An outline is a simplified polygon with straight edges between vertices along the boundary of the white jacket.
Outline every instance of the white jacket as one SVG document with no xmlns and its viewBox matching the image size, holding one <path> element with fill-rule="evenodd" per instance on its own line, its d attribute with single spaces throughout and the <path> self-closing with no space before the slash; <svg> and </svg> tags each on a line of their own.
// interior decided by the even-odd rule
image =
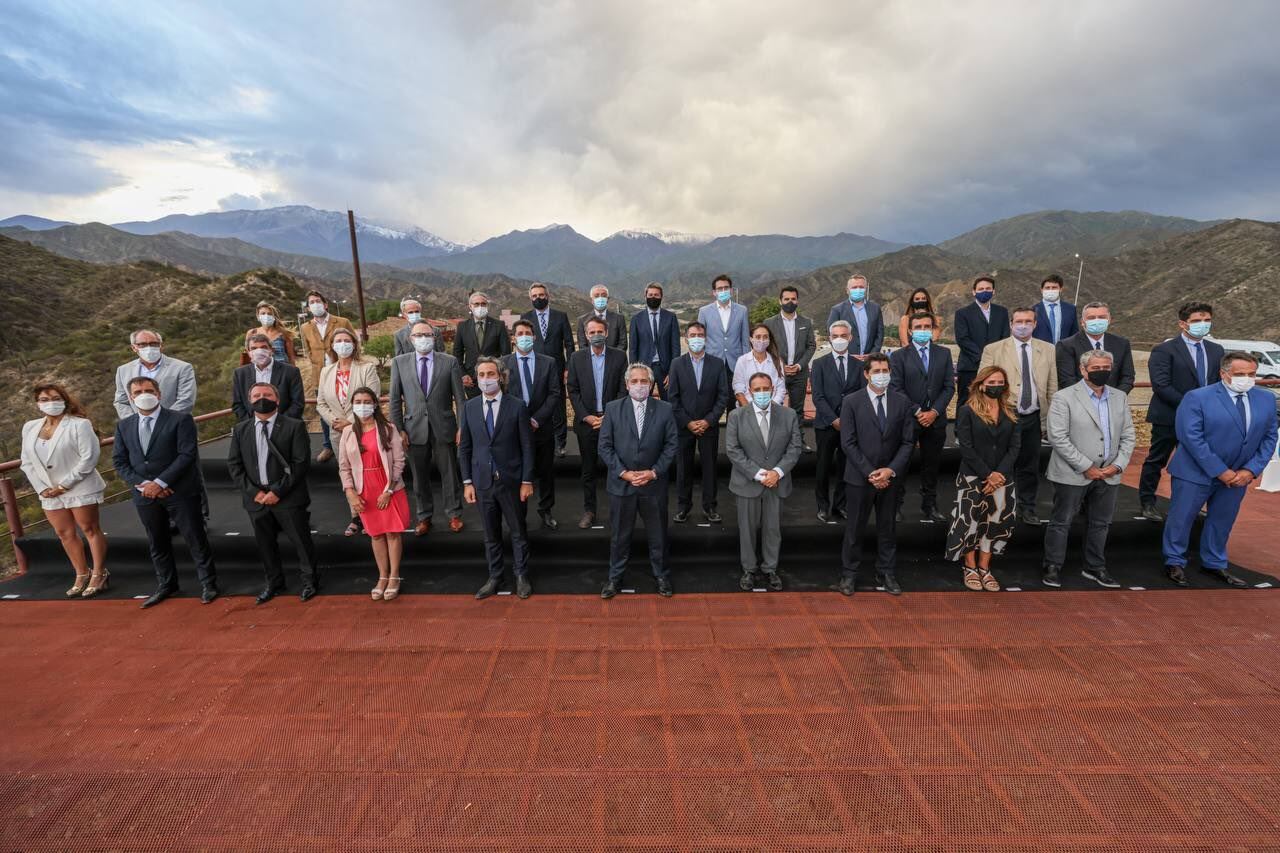
<svg viewBox="0 0 1280 853">
<path fill-rule="evenodd" d="M 36 449 L 39 432 L 45 419 L 41 417 L 24 424 L 22 431 L 21 468 L 37 494 L 49 489 L 60 486 L 68 490 L 62 497 L 86 496 L 105 490 L 106 483 L 96 469 L 100 454 L 100 442 L 88 419 L 67 415 L 62 418 L 51 438 L 48 463 L 42 461 Z"/>
</svg>

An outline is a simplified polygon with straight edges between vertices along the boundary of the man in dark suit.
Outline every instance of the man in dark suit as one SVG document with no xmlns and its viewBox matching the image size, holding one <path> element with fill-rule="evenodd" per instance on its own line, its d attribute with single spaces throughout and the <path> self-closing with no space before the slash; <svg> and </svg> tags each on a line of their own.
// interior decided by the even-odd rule
<svg viewBox="0 0 1280 853">
<path fill-rule="evenodd" d="M 848 299 L 832 307 L 827 320 L 827 327 L 839 320 L 849 322 L 852 336 L 849 353 L 861 361 L 869 354 L 879 352 L 883 346 L 884 330 L 882 312 L 879 305 L 868 300 L 868 282 L 866 276 L 856 273 L 847 280 Z"/>
<path fill-rule="evenodd" d="M 968 390 L 978 371 L 983 351 L 988 344 L 1007 338 L 1011 335 L 1010 320 L 1007 308 L 993 303 L 995 292 L 994 278 L 984 275 L 976 278 L 973 284 L 973 302 L 957 310 L 955 317 L 955 339 L 960 350 L 957 368 L 958 405 L 963 405 L 968 397 Z"/>
<path fill-rule="evenodd" d="M 910 458 L 917 424 L 911 413 L 916 407 L 906 396 L 890 389 L 891 367 L 887 355 L 873 354 L 863 363 L 868 387 L 845 397 L 841 410 L 841 442 L 846 458 L 845 475 L 848 516 L 842 549 L 842 573 L 837 589 L 844 595 L 854 595 L 857 573 L 862 559 L 861 544 L 870 513 L 875 510 L 878 553 L 876 563 L 878 577 L 886 592 L 895 595 L 902 593 L 896 578 L 896 494 Z"/>
<path fill-rule="evenodd" d="M 705 354 L 706 330 L 701 322 L 693 321 L 685 328 L 689 353 L 678 357 L 672 364 L 669 389 L 669 397 L 678 432 L 677 481 L 677 512 L 673 519 L 678 523 L 686 522 L 692 509 L 695 448 L 700 460 L 702 509 L 708 522 L 719 523 L 722 519 L 717 510 L 717 491 L 716 470 L 718 451 L 719 421 L 731 398 L 727 373 L 720 358 Z"/>
<path fill-rule="evenodd" d="M 1079 327 L 1075 305 L 1061 300 L 1063 285 L 1062 277 L 1053 273 L 1042 281 L 1042 300 L 1033 307 L 1036 313 L 1036 323 L 1033 336 L 1056 346 L 1060 341 L 1077 334 Z"/>
<path fill-rule="evenodd" d="M 607 404 L 625 395 L 626 356 L 623 351 L 606 346 L 606 322 L 594 317 L 587 322 L 588 346 L 571 355 L 568 373 L 568 394 L 574 410 L 574 427 L 579 446 L 583 492 L 583 513 L 578 526 L 586 530 L 593 525 L 596 517 L 597 497 L 596 485 L 599 437 Z"/>
<path fill-rule="evenodd" d="M 310 500 L 306 477 L 310 462 L 310 441 L 305 423 L 280 411 L 278 390 L 268 382 L 251 386 L 247 401 L 254 417 L 237 424 L 233 431 L 228 452 L 228 466 L 231 478 L 242 493 L 242 501 L 253 527 L 255 538 L 266 572 L 266 585 L 257 598 L 257 604 L 264 604 L 286 588 L 278 540 L 282 531 L 293 545 L 299 561 L 302 579 L 301 600 L 306 602 L 316 594 L 319 584 L 315 550 L 310 531 L 309 506 Z"/>
<path fill-rule="evenodd" d="M 528 411 L 532 435 L 533 457 L 533 475 L 538 491 L 538 512 L 544 528 L 555 530 L 559 525 L 551 513 L 555 502 L 554 413 L 562 405 L 560 371 L 554 359 L 536 352 L 535 324 L 522 318 L 514 323 L 513 330 L 516 342 L 516 351 L 504 357 L 501 362 L 508 376 L 507 392 L 523 401 Z"/>
<path fill-rule="evenodd" d="M 846 492 L 842 481 L 846 458 L 840 445 L 841 407 L 845 397 L 862 387 L 865 381 L 863 363 L 849 354 L 852 332 L 848 321 L 838 320 L 830 325 L 828 330 L 831 353 L 813 362 L 811 384 L 815 409 L 814 426 L 817 460 L 815 488 L 818 520 L 826 524 L 834 518 L 846 518 Z M 831 483 L 832 472 L 837 478 L 833 489 Z"/>
<path fill-rule="evenodd" d="M 247 346 L 250 362 L 233 370 L 232 395 L 232 408 L 238 422 L 243 422 L 252 417 L 249 401 L 250 390 L 254 384 L 269 384 L 277 388 L 279 412 L 291 418 L 301 418 L 305 400 L 303 384 L 300 370 L 291 364 L 274 360 L 270 340 L 265 334 L 254 334 L 247 339 Z"/>
<path fill-rule="evenodd" d="M 513 566 L 517 596 L 524 600 L 533 592 L 528 577 L 528 549 L 525 505 L 533 492 L 533 447 L 529 411 L 518 397 L 504 393 L 505 377 L 501 364 L 495 357 L 483 356 L 476 362 L 476 380 L 481 396 L 467 401 L 463 412 L 459 453 L 465 502 L 479 505 L 484 534 L 489 578 L 476 594 L 476 599 L 484 599 L 498 592 L 504 569 L 502 525 L 504 518 L 512 540 Z"/>
<path fill-rule="evenodd" d="M 411 297 L 404 297 L 400 302 L 400 316 L 406 320 L 406 325 L 397 330 L 393 336 L 394 346 L 394 357 L 413 351 L 411 340 L 411 332 L 414 325 L 422 320 L 422 310 L 421 303 L 418 299 Z"/>
<path fill-rule="evenodd" d="M 579 349 L 588 346 L 586 323 L 591 318 L 598 318 L 606 323 L 606 345 L 626 353 L 628 346 L 627 325 L 626 320 L 620 313 L 608 309 L 609 291 L 606 285 L 598 284 L 591 288 L 590 295 L 593 308 L 577 318 L 577 337 Z"/>
<path fill-rule="evenodd" d="M 489 300 L 486 294 L 476 291 L 469 296 L 469 311 L 471 316 L 459 323 L 454 337 L 453 354 L 461 366 L 466 398 L 470 399 L 478 394 L 475 382 L 475 366 L 480 356 L 502 357 L 511 352 L 510 338 L 504 322 L 489 317 Z"/>
<path fill-rule="evenodd" d="M 190 550 L 202 588 L 201 603 L 209 603 L 218 596 L 215 562 L 201 515 L 203 485 L 198 471 L 199 461 L 196 426 L 191 415 L 164 409 L 161 405 L 159 384 L 151 377 L 134 377 L 127 382 L 126 391 L 136 412 L 118 422 L 113 449 L 113 462 L 116 472 L 131 488 L 135 508 L 147 534 L 158 581 L 157 590 L 143 602 L 142 608 L 149 608 L 178 592 L 178 577 L 173 553 L 171 523 L 176 526 Z"/>
<path fill-rule="evenodd" d="M 1091 350 L 1110 352 L 1113 356 L 1111 372 L 1106 385 L 1123 391 L 1127 396 L 1134 387 L 1136 375 L 1130 342 L 1126 338 L 1113 334 L 1109 331 L 1111 316 L 1108 305 L 1103 302 L 1090 302 L 1082 308 L 1084 328 L 1070 337 L 1060 340 L 1056 347 L 1056 355 L 1059 391 L 1081 380 L 1079 364 L 1084 353 Z"/>
<path fill-rule="evenodd" d="M 1153 392 L 1145 419 L 1151 424 L 1151 445 L 1142 466 L 1139 483 L 1139 495 L 1142 517 L 1160 523 L 1165 519 L 1155 507 L 1156 493 L 1161 474 L 1178 443 L 1176 428 L 1176 412 L 1185 394 L 1216 381 L 1214 366 L 1221 362 L 1225 352 L 1221 346 L 1206 339 L 1211 329 L 1213 309 L 1211 305 L 1203 302 L 1187 302 L 1178 309 L 1180 334 L 1158 345 L 1152 351 L 1147 365 Z"/>
<path fill-rule="evenodd" d="M 648 365 L 635 364 L 626 370 L 627 397 L 608 403 L 599 441 L 600 455 L 608 470 L 607 487 L 610 497 L 610 563 L 608 580 L 601 592 L 602 599 L 610 599 L 617 594 L 627 564 L 637 513 L 643 519 L 649 548 L 650 565 L 657 582 L 658 593 L 667 598 L 673 594 L 668 565 L 668 538 L 667 497 L 670 467 L 677 450 L 676 424 L 669 403 L 651 397 L 654 377 Z"/>
<path fill-rule="evenodd" d="M 646 309 L 635 314 L 631 319 L 629 362 L 647 364 L 654 370 L 659 398 L 668 400 L 669 373 L 672 362 L 680 356 L 678 321 L 674 313 L 661 307 L 663 296 L 663 288 L 658 282 L 651 282 L 645 289 Z"/>
<path fill-rule="evenodd" d="M 567 362 L 575 349 L 574 338 L 567 315 L 563 312 L 549 307 L 549 289 L 544 283 L 534 282 L 528 290 L 533 309 L 521 315 L 523 319 L 531 321 L 534 327 L 535 349 L 538 354 L 551 357 L 557 364 L 562 400 L 553 408 L 556 454 L 561 456 L 565 455 L 565 443 L 567 435 L 567 425 L 565 384 L 566 378 L 565 373 Z"/>
<path fill-rule="evenodd" d="M 790 405 L 803 425 L 806 396 L 810 371 L 810 363 L 816 348 L 816 338 L 812 320 L 798 313 L 798 290 L 793 286 L 784 286 L 779 293 L 780 312 L 765 320 L 783 363 L 787 394 Z M 803 452 L 812 452 L 813 448 L 803 441 L 803 429 L 801 429 Z"/>
<path fill-rule="evenodd" d="M 911 340 L 891 354 L 891 389 L 905 395 L 914 406 L 913 416 L 917 425 L 916 436 L 920 449 L 920 469 L 922 508 L 922 520 L 927 523 L 944 523 L 947 519 L 937 508 L 937 485 L 939 468 L 946 439 L 947 409 L 955 390 L 953 364 L 950 348 L 932 342 L 933 315 L 922 312 L 910 316 Z M 898 521 L 905 496 L 905 486 L 896 489 Z"/>
</svg>

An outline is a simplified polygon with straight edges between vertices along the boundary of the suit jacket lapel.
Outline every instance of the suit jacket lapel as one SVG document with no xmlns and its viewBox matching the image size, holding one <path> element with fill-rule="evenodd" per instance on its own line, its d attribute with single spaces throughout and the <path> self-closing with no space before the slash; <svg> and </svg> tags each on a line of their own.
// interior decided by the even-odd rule
<svg viewBox="0 0 1280 853">
<path fill-rule="evenodd" d="M 1097 409 L 1092 389 L 1083 381 L 1074 384 L 1083 390 L 1087 404 L 1086 409 L 1088 414 L 1098 428 L 1102 430 L 1102 424 Z M 1112 402 L 1112 397 L 1108 391 L 1107 404 L 1109 408 L 1109 415 Z M 1114 421 L 1112 425 L 1114 429 Z"/>
<path fill-rule="evenodd" d="M 1233 422 L 1242 434 L 1247 436 L 1247 429 L 1246 422 L 1242 417 L 1235 404 L 1232 396 L 1221 382 L 1216 383 L 1215 393 L 1221 403 L 1227 410 Z M 1245 401 L 1248 405 L 1248 398 L 1246 394 Z"/>
</svg>

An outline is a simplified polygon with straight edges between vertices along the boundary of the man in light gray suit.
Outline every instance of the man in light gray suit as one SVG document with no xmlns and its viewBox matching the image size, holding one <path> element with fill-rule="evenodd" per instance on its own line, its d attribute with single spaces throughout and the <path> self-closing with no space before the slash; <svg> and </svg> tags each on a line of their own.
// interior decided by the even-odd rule
<svg viewBox="0 0 1280 853">
<path fill-rule="evenodd" d="M 129 341 L 138 358 L 117 368 L 115 380 L 114 406 L 120 420 L 135 414 L 127 389 L 128 381 L 140 376 L 151 378 L 157 382 L 167 410 L 190 415 L 196 402 L 197 390 L 195 371 L 191 364 L 162 354 L 163 340 L 159 332 L 148 329 L 141 329 L 131 333 Z"/>
<path fill-rule="evenodd" d="M 1070 524 L 1084 506 L 1087 525 L 1082 576 L 1110 589 L 1120 586 L 1106 570 L 1105 548 L 1123 470 L 1127 466 L 1135 445 L 1135 433 L 1126 393 L 1107 385 L 1115 359 L 1107 350 L 1088 350 L 1079 358 L 1079 370 L 1084 380 L 1059 391 L 1052 397 L 1047 430 L 1053 452 L 1045 476 L 1056 485 L 1052 515 L 1044 536 L 1044 585 L 1060 587 L 1060 573 L 1066 557 Z"/>
<path fill-rule="evenodd" d="M 801 453 L 799 419 L 794 410 L 772 402 L 773 384 L 769 374 L 757 373 L 748 379 L 752 404 L 732 411 L 728 418 L 726 434 L 726 451 L 732 467 L 729 489 L 736 496 L 741 560 L 744 571 L 739 586 L 746 592 L 754 588 L 753 574 L 759 568 L 766 576 L 770 590 L 782 590 L 782 582 L 777 570 L 781 537 L 780 521 L 782 501 L 790 495 L 792 488 L 791 472 Z M 759 538 L 761 559 L 757 563 L 757 542 Z"/>
<path fill-rule="evenodd" d="M 406 325 L 396 331 L 393 337 L 394 341 L 394 356 L 399 356 L 406 353 L 414 352 L 410 339 L 410 334 L 414 325 L 422 319 L 422 311 L 421 302 L 413 297 L 405 297 L 400 302 L 400 316 L 406 320 Z"/>
<path fill-rule="evenodd" d="M 457 454 L 458 420 L 455 407 L 460 409 L 465 401 L 460 365 L 454 357 L 436 350 L 434 329 L 426 321 L 412 325 L 410 340 L 415 351 L 394 357 L 391 368 L 390 421 L 405 435 L 417 509 L 416 535 L 423 536 L 429 532 L 434 509 L 429 477 L 433 458 L 440 475 L 442 495 L 453 533 L 463 530 L 461 488 Z"/>
</svg>

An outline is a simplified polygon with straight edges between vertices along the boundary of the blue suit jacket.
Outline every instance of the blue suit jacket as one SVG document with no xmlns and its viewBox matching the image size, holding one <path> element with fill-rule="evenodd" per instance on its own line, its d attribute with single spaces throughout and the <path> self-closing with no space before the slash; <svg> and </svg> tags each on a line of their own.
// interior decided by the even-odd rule
<svg viewBox="0 0 1280 853">
<path fill-rule="evenodd" d="M 1059 342 L 1079 332 L 1076 306 L 1070 302 L 1058 301 L 1058 313 L 1060 325 Z M 1035 303 L 1036 325 L 1033 331 L 1033 337 L 1056 345 L 1049 324 L 1048 314 L 1043 300 Z"/>
<path fill-rule="evenodd" d="M 528 410 L 521 399 L 508 393 L 504 393 L 497 413 L 493 437 L 489 436 L 485 421 L 483 396 L 477 396 L 467 401 L 464 407 L 458 453 L 461 477 L 465 481 L 469 480 L 479 489 L 490 489 L 494 484 L 491 468 L 495 468 L 503 480 L 514 485 L 532 481 L 534 460 L 531 429 Z"/>
<path fill-rule="evenodd" d="M 842 385 L 833 353 L 811 361 L 810 387 L 815 409 L 814 428 L 830 428 L 835 420 L 840 417 L 841 407 L 844 397 L 864 387 L 866 381 L 862 362 L 847 355 L 846 380 Z"/>
<path fill-rule="evenodd" d="M 929 344 L 929 371 L 926 377 L 923 363 L 918 349 L 913 342 L 894 350 L 890 357 L 891 375 L 891 389 L 903 393 L 920 409 L 933 409 L 945 420 L 948 406 L 955 392 L 954 370 L 950 348 L 934 343 Z"/>
<path fill-rule="evenodd" d="M 1226 387 L 1220 382 L 1188 392 L 1183 398 L 1176 413 L 1176 432 L 1179 444 L 1168 467 L 1170 476 L 1202 484 L 1211 484 L 1223 471 L 1247 469 L 1259 477 L 1275 451 L 1277 440 L 1277 425 L 1275 399 L 1269 392 L 1255 388 L 1247 396 L 1251 412 L 1251 423 L 1246 435 L 1245 425 Z"/>
<path fill-rule="evenodd" d="M 201 484 L 197 468 L 199 461 L 196 425 L 191 415 L 172 411 L 162 407 L 158 410 L 147 452 L 143 452 L 138 438 L 139 416 L 136 412 L 117 423 L 113 448 L 113 465 L 120 477 L 131 486 L 137 486 L 147 481 L 161 480 L 179 497 L 188 497 L 200 494 Z M 153 503 L 134 488 L 131 499 L 137 504 Z"/>
<path fill-rule="evenodd" d="M 1147 413 L 1147 422 L 1154 424 L 1173 426 L 1176 422 L 1176 411 L 1187 393 L 1201 387 L 1194 362 L 1184 340 L 1180 334 L 1156 346 L 1149 357 L 1148 370 L 1152 388 L 1152 394 Z M 1225 353 L 1221 345 L 1205 339 L 1203 343 L 1206 359 L 1206 370 L 1210 386 L 1216 383 L 1221 360 Z"/>
<path fill-rule="evenodd" d="M 736 302 L 731 303 L 730 321 L 727 335 L 722 329 L 720 313 L 715 302 L 702 306 L 699 310 L 698 319 L 706 328 L 706 343 L 705 352 L 723 360 L 730 369 L 736 364 L 739 357 L 750 349 L 748 313 L 746 306 Z"/>
<path fill-rule="evenodd" d="M 827 328 L 838 319 L 850 323 L 852 334 L 852 341 L 849 352 L 856 354 L 863 354 L 879 352 L 883 346 L 884 328 L 882 313 L 879 305 L 869 300 L 865 302 L 867 318 L 867 342 L 860 346 L 859 330 L 852 304 L 846 300 L 833 306 L 828 315 Z"/>
<path fill-rule="evenodd" d="M 633 404 L 629 396 L 607 403 L 599 438 L 599 456 L 608 469 L 607 490 L 610 494 L 624 497 L 632 494 L 649 495 L 665 493 L 668 483 L 668 472 L 678 449 L 677 429 L 671 405 L 656 398 L 648 397 L 643 436 L 637 435 Z M 622 471 L 654 470 L 658 478 L 639 489 L 621 478 Z"/>
<path fill-rule="evenodd" d="M 630 362 L 652 365 L 656 346 L 659 364 L 664 373 L 668 372 L 672 363 L 680 354 L 680 338 L 677 319 L 674 313 L 665 309 L 660 310 L 658 338 L 655 344 L 650 318 L 650 313 L 647 307 L 633 315 L 630 326 L 629 349 Z"/>
</svg>

